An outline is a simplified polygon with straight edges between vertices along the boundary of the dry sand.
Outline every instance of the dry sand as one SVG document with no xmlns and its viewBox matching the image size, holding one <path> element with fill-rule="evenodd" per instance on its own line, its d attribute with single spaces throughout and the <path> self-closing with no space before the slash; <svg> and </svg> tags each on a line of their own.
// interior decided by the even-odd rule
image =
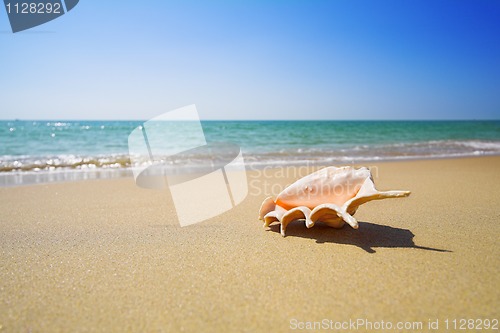
<svg viewBox="0 0 500 333">
<path fill-rule="evenodd" d="M 0 332 L 76 332 L 80 331 L 193 332 L 281 332 L 293 330 L 295 323 L 326 320 L 343 321 L 362 319 L 374 322 L 422 321 L 424 326 L 421 331 L 428 331 L 428 321 L 439 319 L 439 329 L 445 332 L 444 319 L 500 318 L 500 157 L 378 163 L 375 181 L 379 189 L 405 189 L 413 191 L 409 198 L 371 202 L 361 207 L 356 215 L 361 227 L 356 231 L 347 226 L 340 230 L 319 226 L 309 229 L 297 221 L 288 226 L 286 238 L 282 238 L 276 225 L 266 232 L 256 214 L 265 194 L 256 190 L 274 184 L 284 185 L 294 181 L 293 168 L 287 169 L 289 177 L 280 177 L 281 171 L 267 172 L 267 176 L 249 173 L 250 195 L 235 209 L 200 224 L 182 228 L 177 223 L 169 192 L 137 188 L 132 179 L 105 180 L 0 188 Z"/>
</svg>

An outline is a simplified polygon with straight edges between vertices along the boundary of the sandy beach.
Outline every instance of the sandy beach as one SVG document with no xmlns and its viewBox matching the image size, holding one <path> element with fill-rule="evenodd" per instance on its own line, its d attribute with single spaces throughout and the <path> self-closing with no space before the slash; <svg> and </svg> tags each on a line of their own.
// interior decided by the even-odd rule
<svg viewBox="0 0 500 333">
<path fill-rule="evenodd" d="M 290 224 L 283 239 L 276 224 L 266 231 L 257 217 L 259 207 L 266 194 L 257 190 L 268 185 L 284 186 L 294 181 L 292 169 L 248 173 L 250 193 L 243 203 L 232 210 L 202 223 L 182 228 L 178 225 L 171 197 L 166 190 L 148 190 L 137 187 L 131 178 L 60 183 L 0 188 L 0 332 L 279 332 L 296 331 L 312 322 L 330 323 L 363 320 L 375 323 L 422 322 L 422 330 L 392 329 L 396 331 L 454 331 L 452 325 L 446 330 L 445 320 L 476 319 L 500 319 L 500 157 L 372 163 L 377 188 L 411 190 L 411 197 L 371 202 L 362 206 L 355 216 L 361 224 L 357 231 L 347 226 L 340 230 L 318 225 L 308 230 L 300 220 Z M 429 328 L 429 321 L 439 320 L 437 329 Z M 358 331 L 378 331 L 361 325 Z"/>
</svg>

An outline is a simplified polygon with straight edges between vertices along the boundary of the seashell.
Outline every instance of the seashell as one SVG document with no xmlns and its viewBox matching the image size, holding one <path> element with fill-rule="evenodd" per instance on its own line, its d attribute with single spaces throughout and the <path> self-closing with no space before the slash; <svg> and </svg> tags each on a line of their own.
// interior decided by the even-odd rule
<svg viewBox="0 0 500 333">
<path fill-rule="evenodd" d="M 304 220 L 307 228 L 313 227 L 316 222 L 320 221 L 334 228 L 342 228 L 346 222 L 354 229 L 358 229 L 358 222 L 353 216 L 361 204 L 374 200 L 393 198 L 406 197 L 410 195 L 410 191 L 378 191 L 375 187 L 370 170 L 364 166 L 358 169 L 351 167 L 332 167 L 321 169 L 298 180 L 283 190 L 276 198 L 268 197 L 263 201 L 259 211 L 259 219 L 264 221 L 264 227 L 268 227 L 272 223 L 277 221 L 281 224 L 280 229 L 281 235 L 285 236 L 287 225 L 294 220 Z"/>
</svg>

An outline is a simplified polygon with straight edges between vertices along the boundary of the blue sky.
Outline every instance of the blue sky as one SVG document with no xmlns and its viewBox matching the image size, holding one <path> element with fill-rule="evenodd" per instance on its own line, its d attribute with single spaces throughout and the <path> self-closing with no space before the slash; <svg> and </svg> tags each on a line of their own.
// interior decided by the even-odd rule
<svg viewBox="0 0 500 333">
<path fill-rule="evenodd" d="M 82 0 L 73 10 L 60 18 L 25 32 L 11 34 L 6 12 L 0 8 L 0 119 L 148 119 L 169 110 L 195 103 L 202 119 L 500 119 L 500 1 L 402 1 L 304 1 L 100 1 Z"/>
</svg>

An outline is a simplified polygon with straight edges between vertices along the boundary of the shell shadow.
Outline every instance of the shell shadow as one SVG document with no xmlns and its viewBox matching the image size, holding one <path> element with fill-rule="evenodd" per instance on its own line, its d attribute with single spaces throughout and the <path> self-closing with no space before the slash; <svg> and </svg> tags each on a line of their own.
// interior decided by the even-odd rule
<svg viewBox="0 0 500 333">
<path fill-rule="evenodd" d="M 359 222 L 359 229 L 355 230 L 347 226 L 340 229 L 335 229 L 318 222 L 311 230 L 306 228 L 303 221 L 294 221 L 287 226 L 286 237 L 298 237 L 315 239 L 317 243 L 328 243 L 345 244 L 357 246 L 369 253 L 373 253 L 377 252 L 373 248 L 379 247 L 392 248 L 411 248 L 441 252 L 451 252 L 453 251 L 416 245 L 413 240 L 415 235 L 408 229 L 397 228 L 368 222 Z M 275 223 L 269 226 L 269 231 L 280 233 L 280 225 Z"/>
</svg>

